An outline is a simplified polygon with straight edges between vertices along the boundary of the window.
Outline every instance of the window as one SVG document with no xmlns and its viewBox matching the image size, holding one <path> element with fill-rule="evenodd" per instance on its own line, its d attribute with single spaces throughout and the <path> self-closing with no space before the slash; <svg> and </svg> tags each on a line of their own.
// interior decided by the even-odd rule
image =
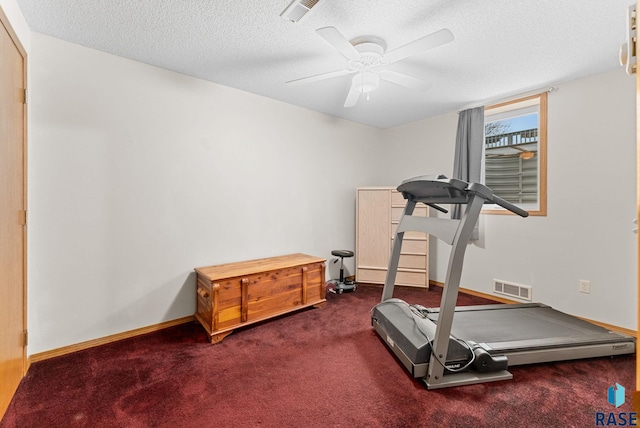
<svg viewBox="0 0 640 428">
<path fill-rule="evenodd" d="M 536 95 L 491 106 L 485 107 L 485 148 L 484 183 L 498 196 L 528 211 L 530 215 L 546 216 L 546 165 L 547 93 Z M 482 213 L 501 214 L 508 214 L 509 212 L 496 205 L 486 205 Z"/>
</svg>

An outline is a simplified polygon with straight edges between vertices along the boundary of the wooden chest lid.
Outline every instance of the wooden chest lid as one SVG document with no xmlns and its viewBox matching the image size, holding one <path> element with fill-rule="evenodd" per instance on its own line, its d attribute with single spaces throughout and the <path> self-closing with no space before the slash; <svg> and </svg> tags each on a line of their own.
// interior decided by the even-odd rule
<svg viewBox="0 0 640 428">
<path fill-rule="evenodd" d="M 271 271 L 290 267 L 299 266 L 315 263 L 324 263 L 325 259 L 318 257 L 298 253 L 274 257 L 231 263 L 196 268 L 195 270 L 198 274 L 206 276 L 211 281 L 222 279 L 249 275 L 267 271 Z"/>
</svg>

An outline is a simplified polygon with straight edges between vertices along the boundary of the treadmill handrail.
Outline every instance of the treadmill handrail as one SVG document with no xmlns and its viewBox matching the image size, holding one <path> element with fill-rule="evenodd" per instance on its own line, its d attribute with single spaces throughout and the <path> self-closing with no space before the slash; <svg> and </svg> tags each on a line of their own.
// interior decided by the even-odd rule
<svg viewBox="0 0 640 428">
<path fill-rule="evenodd" d="M 509 211 L 522 217 L 528 217 L 529 215 L 528 211 L 525 210 L 509 202 L 494 194 L 492 200 L 492 202 L 508 210 Z"/>
<path fill-rule="evenodd" d="M 402 193 L 404 198 L 417 202 L 421 202 L 443 211 L 441 207 L 433 206 L 438 203 L 461 204 L 468 204 L 471 193 L 483 198 L 485 204 L 496 204 L 522 217 L 526 217 L 530 214 L 525 210 L 513 204 L 494 194 L 492 190 L 486 186 L 480 183 L 470 183 L 457 179 L 449 179 L 443 175 L 427 175 L 416 177 L 403 181 L 397 190 Z"/>
</svg>

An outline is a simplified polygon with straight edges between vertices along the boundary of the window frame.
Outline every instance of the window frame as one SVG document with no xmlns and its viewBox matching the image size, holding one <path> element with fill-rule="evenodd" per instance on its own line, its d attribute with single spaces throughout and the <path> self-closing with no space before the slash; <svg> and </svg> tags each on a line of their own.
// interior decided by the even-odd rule
<svg viewBox="0 0 640 428">
<path fill-rule="evenodd" d="M 527 210 L 530 216 L 547 216 L 547 125 L 548 113 L 547 92 L 528 96 L 485 107 L 485 120 L 487 115 L 487 111 L 494 109 L 502 108 L 534 99 L 538 99 L 539 110 L 538 137 L 538 156 L 539 160 L 538 171 L 539 186 L 538 203 L 537 209 L 531 210 Z M 507 210 L 493 205 L 489 208 L 484 208 L 481 213 L 484 214 L 509 215 L 516 215 Z M 485 164 L 484 145 L 483 147 L 483 172 Z"/>
</svg>

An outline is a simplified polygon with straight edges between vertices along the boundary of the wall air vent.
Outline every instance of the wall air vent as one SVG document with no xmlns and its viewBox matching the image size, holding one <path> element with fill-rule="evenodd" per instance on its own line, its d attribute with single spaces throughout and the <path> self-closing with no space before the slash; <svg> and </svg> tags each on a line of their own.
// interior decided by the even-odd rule
<svg viewBox="0 0 640 428">
<path fill-rule="evenodd" d="M 298 22 L 321 0 L 293 0 L 280 16 L 292 22 Z"/>
<path fill-rule="evenodd" d="M 500 280 L 494 279 L 494 284 L 493 289 L 494 293 L 500 294 L 525 300 L 530 301 L 532 300 L 532 287 L 524 285 L 512 283 Z"/>
</svg>

